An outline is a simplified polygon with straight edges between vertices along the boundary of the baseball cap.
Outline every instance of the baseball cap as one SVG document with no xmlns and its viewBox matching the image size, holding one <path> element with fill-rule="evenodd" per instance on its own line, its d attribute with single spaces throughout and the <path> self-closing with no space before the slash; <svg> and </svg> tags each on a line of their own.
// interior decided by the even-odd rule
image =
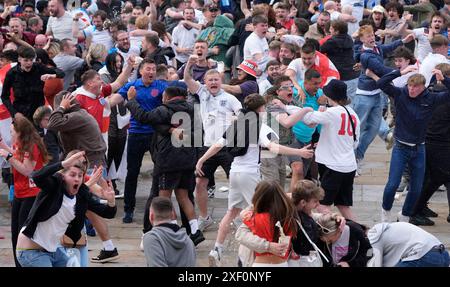
<svg viewBox="0 0 450 287">
<path fill-rule="evenodd" d="M 237 68 L 242 70 L 248 74 L 256 78 L 257 76 L 256 69 L 257 71 L 258 66 L 256 63 L 250 60 L 244 60 Z"/>
</svg>

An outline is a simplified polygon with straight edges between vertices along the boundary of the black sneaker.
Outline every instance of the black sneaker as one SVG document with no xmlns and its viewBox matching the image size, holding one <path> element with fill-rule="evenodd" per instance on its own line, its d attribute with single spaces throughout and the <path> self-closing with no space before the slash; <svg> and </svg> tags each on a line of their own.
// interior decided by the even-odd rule
<svg viewBox="0 0 450 287">
<path fill-rule="evenodd" d="M 419 213 L 424 217 L 430 217 L 434 218 L 438 217 L 438 214 L 430 209 L 428 206 L 424 206 L 426 207 Z"/>
<path fill-rule="evenodd" d="M 190 238 L 193 242 L 196 247 L 199 243 L 200 243 L 205 240 L 205 239 L 202 232 L 200 230 L 196 230 L 198 231 L 194 234 L 192 234 L 191 233 Z"/>
<path fill-rule="evenodd" d="M 435 224 L 434 221 L 433 221 L 426 217 L 418 215 L 414 216 L 411 216 L 409 222 L 409 223 L 413 224 L 417 226 L 432 226 Z"/>
<path fill-rule="evenodd" d="M 107 251 L 103 249 L 101 250 L 99 255 L 91 258 L 91 262 L 96 263 L 102 263 L 111 262 L 116 260 L 120 258 L 120 257 L 117 251 L 117 248 L 113 248 L 115 249 L 111 251 Z"/>
<path fill-rule="evenodd" d="M 125 212 L 125 214 L 122 220 L 124 224 L 125 223 L 127 224 L 132 223 L 133 219 L 133 212 Z"/>
</svg>

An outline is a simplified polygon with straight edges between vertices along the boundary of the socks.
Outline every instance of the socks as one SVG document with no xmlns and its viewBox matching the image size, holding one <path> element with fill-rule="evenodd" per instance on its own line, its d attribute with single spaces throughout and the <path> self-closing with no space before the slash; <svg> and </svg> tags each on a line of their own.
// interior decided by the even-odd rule
<svg viewBox="0 0 450 287">
<path fill-rule="evenodd" d="M 195 234 L 197 232 L 198 228 L 198 223 L 197 219 L 193 219 L 189 221 L 189 223 L 191 230 L 191 234 Z"/>
<path fill-rule="evenodd" d="M 113 251 L 115 248 L 114 244 L 113 244 L 112 240 L 106 240 L 108 241 L 103 241 L 102 243 L 105 251 Z"/>
</svg>

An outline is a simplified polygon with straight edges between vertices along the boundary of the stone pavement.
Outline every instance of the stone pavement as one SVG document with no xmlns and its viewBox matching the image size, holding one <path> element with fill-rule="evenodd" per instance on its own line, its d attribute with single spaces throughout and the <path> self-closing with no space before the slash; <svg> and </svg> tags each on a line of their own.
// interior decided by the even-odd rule
<svg viewBox="0 0 450 287">
<path fill-rule="evenodd" d="M 388 176 L 390 155 L 386 150 L 383 143 L 378 137 L 368 150 L 362 176 L 356 179 L 354 189 L 354 211 L 358 221 L 372 227 L 380 218 L 382 193 Z M 131 224 L 123 224 L 121 220 L 123 215 L 123 200 L 117 200 L 118 210 L 116 218 L 109 221 L 109 230 L 114 243 L 117 247 L 121 257 L 118 262 L 105 264 L 93 264 L 89 266 L 114 267 L 124 266 L 131 267 L 145 266 L 145 259 L 143 253 L 139 249 L 142 232 L 142 222 L 144 205 L 148 195 L 151 184 L 151 162 L 147 157 L 142 167 L 138 185 L 137 198 L 137 205 L 135 215 L 135 221 Z M 227 208 L 227 192 L 218 191 L 223 185 L 227 187 L 228 183 L 221 168 L 216 175 L 216 195 L 214 199 L 209 199 L 209 211 L 216 223 L 204 233 L 206 240 L 197 247 L 197 266 L 208 266 L 208 253 L 214 245 L 219 223 Z M 0 266 L 14 266 L 11 248 L 9 227 L 10 221 L 10 209 L 7 203 L 7 191 L 4 184 L 1 184 L 0 195 L 0 234 L 4 235 L 6 239 L 0 239 Z M 437 225 L 424 228 L 439 238 L 446 246 L 450 248 L 450 224 L 446 222 L 448 211 L 446 192 L 436 192 L 431 201 L 430 207 L 440 214 L 435 221 Z M 225 243 L 226 249 L 223 261 L 223 266 L 236 266 L 237 260 L 237 252 L 238 246 L 233 235 L 229 235 Z M 98 237 L 89 237 L 90 256 L 97 255 L 102 246 Z M 395 201 L 392 214 L 396 214 L 404 201 Z M 118 186 L 123 190 L 123 183 Z"/>
</svg>

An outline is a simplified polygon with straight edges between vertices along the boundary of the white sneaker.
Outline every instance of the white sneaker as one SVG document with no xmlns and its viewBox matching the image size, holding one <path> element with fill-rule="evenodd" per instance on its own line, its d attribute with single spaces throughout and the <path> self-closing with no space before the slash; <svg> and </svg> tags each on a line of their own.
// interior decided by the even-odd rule
<svg viewBox="0 0 450 287">
<path fill-rule="evenodd" d="M 381 218 L 381 222 L 383 223 L 386 222 L 384 223 L 388 223 L 390 222 L 390 218 L 391 214 L 390 210 L 385 210 L 382 208 Z"/>
<path fill-rule="evenodd" d="M 198 229 L 203 232 L 203 231 L 209 227 L 213 224 L 213 220 L 211 216 L 209 215 L 205 218 L 199 216 L 198 221 Z"/>
<path fill-rule="evenodd" d="M 222 253 L 219 249 L 219 248 L 216 247 L 212 250 L 211 250 L 208 256 L 209 262 L 209 267 L 221 267 L 221 261 Z"/>
<path fill-rule="evenodd" d="M 404 192 L 396 192 L 395 194 L 395 198 L 394 196 L 395 200 L 399 201 L 400 200 L 401 200 L 403 193 Z"/>
<path fill-rule="evenodd" d="M 143 242 L 144 234 L 142 234 L 140 243 L 139 247 L 141 251 L 145 251 L 144 250 Z"/>
<path fill-rule="evenodd" d="M 409 222 L 409 216 L 405 216 L 401 213 L 403 212 L 402 211 L 398 212 L 397 222 Z"/>
</svg>

